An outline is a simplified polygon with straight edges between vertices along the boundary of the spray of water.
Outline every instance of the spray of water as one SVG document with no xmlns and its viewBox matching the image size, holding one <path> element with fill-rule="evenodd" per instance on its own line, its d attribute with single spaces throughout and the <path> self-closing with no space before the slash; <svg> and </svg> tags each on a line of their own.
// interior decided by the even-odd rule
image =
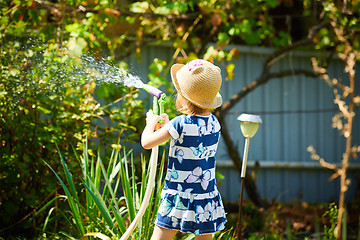
<svg viewBox="0 0 360 240">
<path fill-rule="evenodd" d="M 63 79 L 68 79 L 72 82 L 76 83 L 79 78 L 86 80 L 96 80 L 98 85 L 111 83 L 128 87 L 142 88 L 144 84 L 139 77 L 133 74 L 129 73 L 125 70 L 112 64 L 104 58 L 99 59 L 89 55 L 84 55 L 79 58 L 71 56 L 70 54 L 66 54 L 67 60 L 60 60 L 52 61 L 51 65 L 44 63 L 44 54 L 49 46 L 46 44 L 35 40 L 29 39 L 31 40 L 20 47 L 20 50 L 25 52 L 28 59 L 32 66 L 36 66 L 38 65 L 41 67 L 34 67 L 32 70 L 42 77 L 46 77 L 45 71 L 51 72 L 51 68 L 56 69 L 56 73 L 57 81 Z M 63 52 L 69 52 L 69 49 L 63 49 Z M 60 84 L 58 81 L 53 84 Z M 62 58 L 65 56 L 57 56 Z"/>
<path fill-rule="evenodd" d="M 84 56 L 82 62 L 83 68 L 86 74 L 93 77 L 94 73 L 98 75 L 95 76 L 97 82 L 100 84 L 109 83 L 121 84 L 127 87 L 132 87 L 141 88 L 145 85 L 138 76 L 132 74 L 127 72 L 123 69 L 109 64 L 105 59 L 97 60 L 90 56 Z"/>
<path fill-rule="evenodd" d="M 31 89 L 35 91 L 38 96 L 44 95 L 47 96 L 61 93 L 67 88 L 74 88 L 89 82 L 95 81 L 98 86 L 109 84 L 114 84 L 120 88 L 129 87 L 143 88 L 144 84 L 141 80 L 140 77 L 130 73 L 120 67 L 114 65 L 104 58 L 100 59 L 88 55 L 84 55 L 80 57 L 73 57 L 67 49 L 58 49 L 53 46 L 30 39 L 30 41 L 17 43 L 13 45 L 13 50 L 8 52 L 9 59 L 15 59 L 13 63 L 8 63 L 11 69 L 8 73 L 9 77 L 13 79 L 7 83 L 12 90 L 7 94 L 11 94 L 14 103 L 18 104 L 27 99 Z M 16 53 L 17 58 L 13 58 Z"/>
</svg>

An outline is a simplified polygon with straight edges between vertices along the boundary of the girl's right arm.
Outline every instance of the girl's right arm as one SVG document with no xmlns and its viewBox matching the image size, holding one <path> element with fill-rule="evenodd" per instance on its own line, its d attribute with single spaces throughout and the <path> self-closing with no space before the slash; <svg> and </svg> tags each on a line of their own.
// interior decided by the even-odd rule
<svg viewBox="0 0 360 240">
<path fill-rule="evenodd" d="M 146 125 L 142 134 L 141 139 L 141 143 L 144 149 L 150 149 L 164 142 L 165 142 L 171 138 L 171 136 L 167 129 L 162 127 L 169 121 L 167 114 L 163 114 L 160 116 L 156 115 L 155 116 L 151 110 L 147 112 L 146 121 Z M 155 126 L 159 120 L 163 120 L 165 121 L 161 124 L 161 128 L 159 130 L 155 131 Z"/>
</svg>

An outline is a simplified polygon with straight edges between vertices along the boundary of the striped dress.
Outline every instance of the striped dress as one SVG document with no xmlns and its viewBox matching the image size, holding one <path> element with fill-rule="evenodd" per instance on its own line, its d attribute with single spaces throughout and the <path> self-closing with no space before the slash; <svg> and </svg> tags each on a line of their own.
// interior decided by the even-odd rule
<svg viewBox="0 0 360 240">
<path fill-rule="evenodd" d="M 172 137 L 170 145 L 168 165 L 164 188 L 161 194 L 161 202 L 156 221 L 157 225 L 164 228 L 178 230 L 182 232 L 190 232 L 198 235 L 215 233 L 217 231 L 224 229 L 226 221 L 225 211 L 223 205 L 220 194 L 216 186 L 215 171 L 215 156 L 220 135 L 220 125 L 217 119 L 214 115 L 210 114 L 209 116 L 204 116 L 192 115 L 188 116 L 182 115 L 177 117 L 172 120 L 165 126 Z"/>
</svg>

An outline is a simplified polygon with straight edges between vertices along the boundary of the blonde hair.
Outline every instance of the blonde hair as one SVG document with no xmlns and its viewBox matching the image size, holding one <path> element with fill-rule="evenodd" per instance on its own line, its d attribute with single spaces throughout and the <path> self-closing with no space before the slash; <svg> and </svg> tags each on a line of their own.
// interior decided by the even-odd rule
<svg viewBox="0 0 360 240">
<path fill-rule="evenodd" d="M 209 111 L 212 109 L 205 109 L 197 106 L 183 97 L 182 95 L 178 93 L 176 97 L 176 109 L 180 112 L 184 114 L 191 115 L 201 114 L 207 111 Z"/>
</svg>

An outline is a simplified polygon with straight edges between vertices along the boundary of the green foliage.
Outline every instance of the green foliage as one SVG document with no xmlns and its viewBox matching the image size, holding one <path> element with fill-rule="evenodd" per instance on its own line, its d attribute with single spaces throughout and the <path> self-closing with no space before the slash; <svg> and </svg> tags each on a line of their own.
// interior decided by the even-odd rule
<svg viewBox="0 0 360 240">
<path fill-rule="evenodd" d="M 357 30 L 360 24 L 359 19 L 357 15 L 352 13 L 358 12 L 360 8 L 360 1 L 354 1 L 344 6 L 339 5 L 331 1 L 322 1 L 323 12 L 322 17 L 325 22 L 331 22 L 331 25 L 323 28 L 320 31 L 317 39 L 316 40 L 316 49 L 332 49 L 339 53 L 343 53 L 345 47 L 343 42 L 348 41 L 357 52 L 360 48 L 360 40 L 359 35 Z M 339 39 L 335 31 L 336 28 L 341 29 L 344 39 Z"/>
<path fill-rule="evenodd" d="M 94 69 L 93 74 L 74 71 L 74 67 L 82 68 L 82 56 L 91 52 L 97 61 L 107 55 L 115 68 L 124 68 L 124 63 L 119 61 L 132 54 L 141 62 L 141 46 L 149 43 L 171 41 L 175 50 L 169 62 L 155 58 L 148 75 L 151 84 L 167 92 L 168 97 L 165 108 L 171 119 L 175 114 L 174 101 L 171 95 L 173 91 L 166 77 L 173 62 L 185 63 L 197 57 L 224 63 L 228 80 L 235 79 L 234 73 L 236 66 L 231 62 L 239 56 L 239 51 L 232 44 L 270 46 L 276 49 L 285 48 L 293 43 L 291 25 L 283 18 L 277 22 L 274 11 L 283 8 L 283 14 L 289 15 L 287 9 L 294 8 L 294 1 L 259 0 L 239 1 L 233 0 L 207 1 L 203 0 L 179 1 L 132 1 L 128 5 L 115 1 L 66 0 L 56 1 L 13 0 L 0 2 L 0 45 L 1 51 L 0 108 L 0 153 L 2 157 L 0 165 L 0 213 L 1 217 L 0 226 L 8 226 L 28 216 L 35 209 L 39 209 L 43 200 L 55 194 L 57 185 L 46 168 L 41 168 L 42 160 L 46 160 L 58 173 L 56 143 L 60 146 L 71 172 L 76 172 L 80 167 L 71 154 L 71 144 L 80 150 L 86 136 L 100 144 L 105 149 L 114 142 L 124 143 L 138 140 L 144 124 L 143 116 L 144 110 L 143 102 L 138 99 L 138 90 L 125 88 L 115 84 L 99 85 L 95 81 L 98 71 Z M 345 30 L 345 36 L 356 49 L 360 48 L 358 33 L 359 23 L 358 14 L 360 7 L 359 1 L 348 2 L 344 8 L 331 1 L 316 2 L 305 0 L 298 13 L 303 19 L 305 33 L 319 16 L 323 22 L 336 19 L 337 28 Z M 317 49 L 335 50 L 341 54 L 345 47 L 336 37 L 332 27 L 325 23 L 314 39 Z M 46 44 L 27 43 L 28 39 L 36 39 Z M 43 219 L 32 222 L 36 227 Z M 21 228 L 29 228 L 30 224 L 22 224 Z"/>
<path fill-rule="evenodd" d="M 273 234 L 267 233 L 262 236 L 255 235 L 255 234 L 250 236 L 248 239 L 251 240 L 272 240 L 283 239 L 283 236 L 278 234 Z"/>
<path fill-rule="evenodd" d="M 50 45 L 48 49 L 43 48 L 37 49 L 32 48 L 23 50 L 20 42 L 9 42 L 6 46 L 6 51 L 2 51 L 1 62 L 2 67 L 0 84 L 1 100 L 1 151 L 2 158 L 1 165 L 1 177 L 0 182 L 2 187 L 1 198 L 5 204 L 1 205 L 2 226 L 6 226 L 10 223 L 20 219 L 21 215 L 29 212 L 39 206 L 40 202 L 55 189 L 55 181 L 48 181 L 48 171 L 41 167 L 41 158 L 52 162 L 54 158 L 54 142 L 76 144 L 73 134 L 77 132 L 81 133 L 86 132 L 93 117 L 99 111 L 90 93 L 95 86 L 91 83 L 85 86 L 83 77 L 79 77 L 74 81 L 66 81 L 63 76 L 57 74 L 59 70 L 68 66 L 69 59 L 56 56 L 56 44 Z M 37 55 L 42 50 L 42 56 Z"/>
<path fill-rule="evenodd" d="M 336 238 L 334 234 L 335 229 L 337 224 L 338 210 L 337 206 L 335 203 L 331 203 L 328 208 L 328 209 L 323 215 L 323 217 L 325 217 L 329 218 L 330 227 L 326 224 L 324 224 L 324 235 L 322 239 L 327 240 L 335 240 Z"/>
<path fill-rule="evenodd" d="M 289 32 L 277 31 L 269 11 L 279 6 L 280 2 L 275 0 L 255 1 L 200 1 L 196 0 L 188 1 L 136 1 L 127 5 L 119 4 L 114 1 L 82 1 L 72 0 L 49 2 L 28 1 L 13 1 L 7 4 L 1 4 L 2 21 L 1 22 L 0 33 L 1 37 L 14 36 L 26 36 L 35 37 L 45 42 L 55 40 L 60 44 L 65 46 L 78 56 L 90 50 L 101 52 L 105 49 L 117 59 L 122 59 L 130 54 L 136 53 L 138 59 L 141 59 L 141 45 L 157 40 L 162 41 L 172 41 L 179 52 L 172 57 L 177 58 L 181 49 L 188 56 L 202 56 L 208 48 L 208 43 L 217 42 L 214 58 L 208 60 L 232 61 L 231 49 L 225 51 L 225 46 L 231 43 L 237 43 L 253 45 L 270 45 L 276 47 L 286 46 L 291 42 Z M 228 73 L 232 74 L 232 68 L 228 68 Z"/>
<path fill-rule="evenodd" d="M 230 44 L 239 44 L 269 46 L 276 48 L 286 47 L 293 43 L 293 34 L 299 34 L 298 38 L 305 38 L 314 21 L 314 16 L 325 22 L 337 17 L 338 22 L 349 35 L 353 42 L 355 47 L 359 48 L 359 40 L 356 36 L 359 23 L 356 13 L 360 6 L 358 1 L 350 2 L 345 6 L 328 1 L 321 1 L 317 3 L 308 0 L 301 2 L 269 0 L 261 1 L 254 0 L 244 1 L 228 0 L 214 1 L 201 1 L 197 0 L 185 1 L 133 1 L 128 4 L 121 4 L 116 1 L 86 1 L 72 0 L 49 2 L 28 1 L 14 1 L 1 4 L 0 36 L 3 38 L 9 36 L 24 36 L 35 37 L 45 42 L 55 40 L 60 44 L 68 47 L 74 54 L 79 55 L 90 50 L 96 50 L 100 55 L 104 49 L 117 59 L 122 59 L 131 54 L 136 54 L 141 61 L 141 45 L 158 41 L 171 41 L 176 49 L 173 60 L 181 61 L 180 51 L 185 59 L 193 55 L 200 57 L 209 51 L 209 43 L 215 43 L 213 55 L 209 60 L 232 61 L 231 48 L 224 48 Z M 324 26 L 315 40 L 318 49 L 326 47 L 334 47 L 338 43 L 331 27 Z M 296 25 L 297 19 L 301 19 L 301 25 Z M 233 72 L 229 67 L 230 79 Z"/>
<path fill-rule="evenodd" d="M 1 52 L 0 101 L 0 127 L 1 131 L 0 140 L 1 145 L 0 152 L 2 158 L 0 162 L 0 182 L 1 188 L 0 197 L 2 204 L 0 206 L 1 226 L 5 227 L 17 222 L 27 216 L 31 216 L 32 211 L 41 207 L 44 200 L 57 192 L 55 179 L 49 178 L 49 171 L 42 167 L 42 160 L 46 161 L 57 170 L 57 161 L 55 143 L 59 144 L 63 153 L 69 160 L 69 168 L 75 172 L 79 169 L 79 165 L 69 153 L 72 145 L 82 150 L 82 143 L 88 135 L 95 139 L 99 139 L 102 146 L 107 146 L 116 140 L 121 143 L 134 141 L 139 139 L 139 132 L 138 127 L 143 125 L 144 108 L 141 100 L 136 100 L 138 91 L 120 86 L 101 86 L 103 100 L 111 103 L 102 106 L 95 98 L 96 90 L 96 69 L 91 70 L 93 74 L 84 73 L 85 69 L 81 58 L 72 57 L 70 53 L 55 43 L 43 44 L 32 41 L 11 41 L 6 44 Z M 24 220 L 20 228 L 32 229 L 31 224 Z"/>
<path fill-rule="evenodd" d="M 111 238 L 119 238 L 126 230 L 128 223 L 128 219 L 133 220 L 142 202 L 148 182 L 149 172 L 149 166 L 144 158 L 141 159 L 140 170 L 135 163 L 132 154 L 125 151 L 122 156 L 119 148 L 114 148 L 108 160 L 107 168 L 99 153 L 95 159 L 88 154 L 89 150 L 87 144 L 84 144 L 83 154 L 80 157 L 76 156 L 81 165 L 82 172 L 81 181 L 83 186 L 76 186 L 73 175 L 69 170 L 67 162 L 60 152 L 60 158 L 64 170 L 65 182 L 52 168 L 48 163 L 46 163 L 60 183 L 66 195 L 59 196 L 68 202 L 71 211 L 60 210 L 63 216 L 69 224 L 67 230 L 76 229 L 76 233 L 69 233 L 66 229 L 61 231 L 63 235 L 80 238 L 87 233 L 95 233 L 99 232 Z M 149 239 L 152 233 L 157 210 L 159 205 L 163 174 L 165 157 L 163 157 L 160 166 L 159 173 L 156 180 L 156 187 L 151 196 L 149 205 L 141 221 L 135 231 L 132 235 L 131 239 Z M 55 220 L 50 218 L 45 224 L 43 231 L 43 236 L 51 235 L 51 232 L 46 232 L 47 225 Z M 54 208 L 53 206 L 48 212 L 48 216 L 50 216 Z M 44 207 L 41 211 L 48 211 Z M 81 198 L 86 200 L 81 202 Z M 137 178 L 140 174 L 141 179 Z"/>
<path fill-rule="evenodd" d="M 233 240 L 237 239 L 236 232 L 232 227 L 228 230 L 226 230 L 226 229 L 220 232 L 215 233 L 214 235 L 214 239 L 219 240 Z"/>
</svg>

